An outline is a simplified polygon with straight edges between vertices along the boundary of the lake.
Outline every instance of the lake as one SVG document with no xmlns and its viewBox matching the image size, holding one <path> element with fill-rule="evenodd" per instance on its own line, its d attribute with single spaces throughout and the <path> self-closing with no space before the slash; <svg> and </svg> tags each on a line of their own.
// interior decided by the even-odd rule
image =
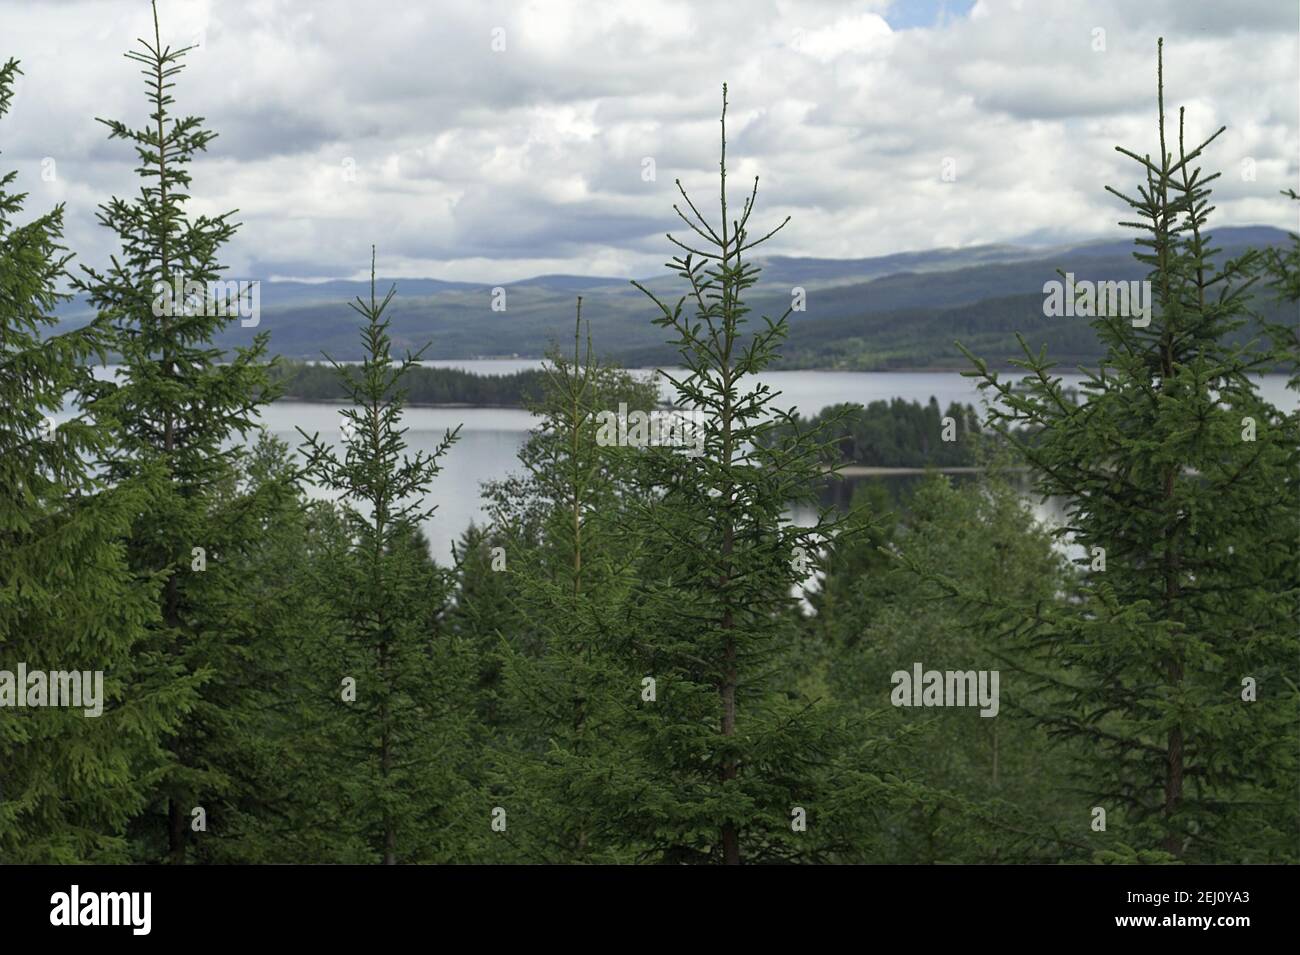
<svg viewBox="0 0 1300 955">
<path fill-rule="evenodd" d="M 435 557 L 441 562 L 449 562 L 453 543 L 471 523 L 485 521 L 480 496 L 481 482 L 503 477 L 518 467 L 516 455 L 535 419 L 525 410 L 503 408 L 416 408 L 405 409 L 404 417 L 410 449 L 432 451 L 446 430 L 461 425 L 460 437 L 443 459 L 443 471 L 433 484 L 430 501 L 438 508 L 425 527 Z M 775 404 L 780 408 L 794 407 L 807 416 L 838 402 L 866 403 L 895 398 L 928 402 L 932 395 L 943 409 L 952 401 L 982 403 L 974 381 L 954 372 L 887 372 L 777 371 L 761 374 L 760 380 L 781 393 Z M 338 405 L 283 401 L 271 404 L 262 414 L 266 429 L 296 447 L 302 442 L 297 427 L 335 444 L 339 443 L 341 418 Z M 540 361 L 504 359 L 500 360 L 441 360 L 424 362 L 427 366 L 458 368 L 480 374 L 503 374 L 542 366 Z M 1262 376 L 1261 393 L 1278 407 L 1293 408 L 1300 404 L 1300 396 L 1286 390 L 1284 375 Z M 1037 517 L 1051 525 L 1063 515 L 1059 502 L 1029 500 Z M 895 490 L 919 479 L 914 475 L 885 478 Z M 1061 375 L 1067 383 L 1078 383 L 1080 375 Z M 103 377 L 112 375 L 112 367 L 98 370 Z M 318 489 L 311 489 L 315 495 L 326 496 Z M 806 516 L 796 512 L 796 521 Z"/>
</svg>

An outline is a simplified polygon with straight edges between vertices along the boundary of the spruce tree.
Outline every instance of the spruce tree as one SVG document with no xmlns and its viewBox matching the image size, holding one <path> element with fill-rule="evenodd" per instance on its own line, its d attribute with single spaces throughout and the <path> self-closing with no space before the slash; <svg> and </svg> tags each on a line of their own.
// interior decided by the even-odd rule
<svg viewBox="0 0 1300 955">
<path fill-rule="evenodd" d="M 551 862 L 611 862 L 632 860 L 636 850 L 602 810 L 601 786 L 608 767 L 623 763 L 625 723 L 640 698 L 640 675 L 630 668 L 633 657 L 614 639 L 615 621 L 628 594 L 636 554 L 617 533 L 619 519 L 628 511 L 632 473 L 616 448 L 599 443 L 600 412 L 621 407 L 645 413 L 656 405 L 656 388 L 618 369 L 596 362 L 589 333 L 583 354 L 580 298 L 571 358 L 553 347 L 548 353 L 542 397 L 534 411 L 542 418 L 519 453 L 524 475 L 489 488 L 493 526 L 508 531 L 531 526 L 534 544 L 505 551 L 510 561 L 503 576 L 512 586 L 513 628 L 500 633 L 499 650 L 506 729 L 498 787 L 516 822 L 510 842 L 520 859 Z"/>
<path fill-rule="evenodd" d="M 112 138 L 130 142 L 139 160 L 140 191 L 134 199 L 113 198 L 100 207 L 99 222 L 116 233 L 122 248 L 104 271 L 87 267 L 76 285 L 113 330 L 111 345 L 122 361 L 115 381 L 100 384 L 95 394 L 114 402 L 121 425 L 113 445 L 101 456 L 106 478 L 119 483 L 159 467 L 166 476 L 163 485 L 133 526 L 129 548 L 131 565 L 140 572 L 164 573 L 160 627 L 140 661 L 167 690 L 184 723 L 170 739 L 168 764 L 157 774 L 155 808 L 138 825 L 144 857 L 184 862 L 191 839 L 195 810 L 229 794 L 234 783 L 230 766 L 216 762 L 215 754 L 236 749 L 231 718 L 242 704 L 239 657 L 247 659 L 246 634 L 232 634 L 222 609 L 242 587 L 235 558 L 260 534 L 265 504 L 227 493 L 247 465 L 246 437 L 257 428 L 258 409 L 272 398 L 263 361 L 268 336 L 261 332 L 232 356 L 211 345 L 216 334 L 238 318 L 243 294 L 217 284 L 223 270 L 217 255 L 238 227 L 229 214 L 189 215 L 190 165 L 215 137 L 196 116 L 174 118 L 172 89 L 188 49 L 163 45 L 155 5 L 153 37 L 125 56 L 142 67 L 150 110 L 148 125 L 136 129 L 116 120 L 103 120 Z"/>
<path fill-rule="evenodd" d="M 137 662 L 157 613 L 158 580 L 131 572 L 121 541 L 136 514 L 149 503 L 150 485 L 144 478 L 108 489 L 86 462 L 106 449 L 114 422 L 110 403 L 86 396 L 93 361 L 104 359 L 108 334 L 102 322 L 58 334 L 53 316 L 68 259 L 61 244 L 63 207 L 19 225 L 25 194 L 10 191 L 17 173 L 0 175 L 0 670 L 6 671 L 0 691 L 0 863 L 126 862 L 126 825 L 146 800 L 145 775 L 161 762 L 160 738 L 172 727 L 170 701 L 138 677 Z M 28 692 L 27 684 L 14 685 L 20 663 L 30 671 L 77 671 L 84 693 L 94 694 L 94 672 L 102 673 L 101 713 L 90 716 L 79 706 L 16 708 L 16 695 Z M 0 67 L 0 119 L 8 112 L 19 64 L 12 59 Z M 72 400 L 78 412 L 56 426 L 54 418 Z"/>
<path fill-rule="evenodd" d="M 758 179 L 736 215 L 727 192 L 726 90 L 723 86 L 718 222 L 705 218 L 678 181 L 687 212 L 673 208 L 691 229 L 693 245 L 668 237 L 685 252 L 668 263 L 687 291 L 671 305 L 638 284 L 659 312 L 654 322 L 671 334 L 685 372 L 667 375 L 679 411 L 700 414 L 701 446 L 622 448 L 639 465 L 642 488 L 623 533 L 639 562 L 619 620 L 618 640 L 632 652 L 632 671 L 654 681 L 655 698 L 638 702 L 628 729 L 625 760 L 605 773 L 603 814 L 651 861 L 726 863 L 825 859 L 851 842 L 850 819 L 866 819 L 862 801 L 875 783 L 859 764 L 857 776 L 832 779 L 840 746 L 834 714 L 798 693 L 796 646 L 798 592 L 817 572 L 837 527 L 822 508 L 813 526 L 795 526 L 785 519 L 788 507 L 815 503 L 826 443 L 820 432 L 794 429 L 792 414 L 775 406 L 776 393 L 753 377 L 775 359 L 792 311 L 752 324 L 743 298 L 760 274 L 750 254 L 785 225 L 758 236 L 751 231 Z M 769 440 L 772 430 L 785 425 L 791 437 Z"/>
<path fill-rule="evenodd" d="M 472 775 L 469 728 L 472 711 L 470 662 L 459 640 L 441 622 L 448 589 L 446 575 L 432 562 L 420 525 L 436 508 L 423 502 L 457 433 L 448 431 L 433 451 L 410 455 L 401 420 L 406 395 L 401 381 L 422 353 L 393 358 L 386 312 L 396 288 L 377 300 L 372 256 L 370 297 L 351 304 L 365 322 L 361 334 L 365 357 L 356 368 L 333 363 L 351 405 L 340 410 L 347 426 L 341 453 L 314 435 L 307 437 L 308 473 L 340 496 L 345 526 L 345 550 L 336 556 L 326 595 L 339 639 L 321 655 L 334 672 L 333 711 L 320 728 L 329 745 L 314 768 L 329 825 L 351 846 L 352 861 L 458 861 L 470 831 L 488 831 L 491 807 L 474 809 L 467 781 Z"/>
<path fill-rule="evenodd" d="M 1046 356 L 1023 349 L 1024 387 L 1002 380 L 977 359 L 975 375 L 996 400 L 991 422 L 1033 466 L 1038 492 L 1068 500 L 1067 536 L 1083 551 L 1081 584 L 1066 602 L 1012 606 L 979 600 L 1029 652 L 1027 707 L 1053 735 L 1083 742 L 1089 758 L 1078 767 L 1080 831 L 1095 836 L 1099 859 L 1294 860 L 1297 841 L 1296 786 L 1297 526 L 1295 421 L 1259 397 L 1254 375 L 1286 357 L 1260 341 L 1231 345 L 1230 334 L 1245 322 L 1256 256 L 1223 262 L 1208 233 L 1211 176 L 1197 165 L 1221 130 L 1189 147 L 1180 110 L 1175 144 L 1165 121 L 1162 56 L 1157 68 L 1158 154 L 1118 149 L 1141 166 L 1136 197 L 1110 188 L 1136 216 L 1123 224 L 1141 231 L 1134 256 L 1148 267 L 1153 306 L 1149 325 L 1130 315 L 1097 315 L 1091 323 L 1107 352 L 1099 368 L 1088 371 L 1079 403 L 1072 403 Z M 1106 832 L 1088 832 L 1094 806 L 1107 810 Z M 1032 440 L 1010 430 L 1019 423 L 1037 434 Z"/>
</svg>

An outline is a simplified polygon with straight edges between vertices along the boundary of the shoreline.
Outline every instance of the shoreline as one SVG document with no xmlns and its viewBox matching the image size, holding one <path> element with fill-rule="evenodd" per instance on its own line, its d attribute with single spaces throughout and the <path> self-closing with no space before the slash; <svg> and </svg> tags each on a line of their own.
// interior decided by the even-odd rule
<svg viewBox="0 0 1300 955">
<path fill-rule="evenodd" d="M 403 402 L 404 407 L 413 408 L 422 408 L 520 410 L 525 411 L 529 410 L 526 406 L 515 404 L 499 404 L 476 402 L 461 402 L 439 403 L 411 401 L 407 400 Z M 285 394 L 277 397 L 270 403 L 289 402 L 329 405 L 341 405 L 353 406 L 350 402 L 342 398 L 310 398 Z"/>
<path fill-rule="evenodd" d="M 846 477 L 918 476 L 930 473 L 955 474 L 981 474 L 993 470 L 1012 472 L 1029 472 L 1031 468 L 1023 467 L 999 468 L 995 469 L 985 466 L 912 467 L 875 466 L 851 464 L 823 471 L 827 474 L 836 474 Z"/>
</svg>

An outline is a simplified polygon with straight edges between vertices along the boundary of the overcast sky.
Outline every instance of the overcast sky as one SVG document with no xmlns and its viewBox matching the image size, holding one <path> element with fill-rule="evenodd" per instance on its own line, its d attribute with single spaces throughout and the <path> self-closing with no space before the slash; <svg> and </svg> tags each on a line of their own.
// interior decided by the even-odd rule
<svg viewBox="0 0 1300 955">
<path fill-rule="evenodd" d="M 760 175 L 758 225 L 794 217 L 769 253 L 847 258 L 1005 241 L 1056 242 L 1116 235 L 1123 208 L 1102 186 L 1133 187 L 1139 167 L 1113 151 L 1116 144 L 1155 152 L 1155 38 L 1165 36 L 1166 108 L 1186 107 L 1189 139 L 1228 125 L 1205 164 L 1224 173 L 1217 192 L 1217 224 L 1268 224 L 1297 229 L 1296 215 L 1277 191 L 1300 186 L 1300 48 L 1296 0 L 990 0 L 935 2 L 768 0 L 587 2 L 583 0 L 161 0 L 163 40 L 197 44 L 175 89 L 179 111 L 202 115 L 219 135 L 194 170 L 194 211 L 216 213 L 238 206 L 243 227 L 224 255 L 232 276 L 317 278 L 359 276 L 375 242 L 381 274 L 501 282 L 552 272 L 625 276 L 655 275 L 669 254 L 677 176 L 702 205 L 716 206 L 720 86 L 730 83 L 729 164 L 737 192 Z M 100 265 L 113 248 L 112 236 L 93 219 L 97 203 L 136 192 L 134 153 L 93 118 L 146 122 L 143 79 L 122 53 L 153 28 L 146 0 L 0 0 L 0 57 L 17 56 L 25 72 L 11 114 L 0 122 L 0 169 L 17 168 L 32 213 L 58 200 L 68 203 L 68 244 L 84 260 Z M 1254 182 L 1241 171 L 1253 159 Z"/>
</svg>

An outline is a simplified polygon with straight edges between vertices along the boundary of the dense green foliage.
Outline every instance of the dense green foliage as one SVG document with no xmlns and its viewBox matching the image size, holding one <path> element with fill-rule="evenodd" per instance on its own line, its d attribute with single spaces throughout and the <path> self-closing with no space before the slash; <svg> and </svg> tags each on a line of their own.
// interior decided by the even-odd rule
<svg viewBox="0 0 1300 955">
<path fill-rule="evenodd" d="M 462 404 L 480 406 L 526 407 L 537 400 L 541 394 L 544 372 L 527 370 L 501 375 L 481 375 L 459 369 L 413 366 L 406 371 L 403 382 L 407 405 L 449 405 Z M 270 376 L 284 399 L 308 401 L 341 401 L 349 396 L 331 366 L 296 362 L 280 362 Z"/>
<path fill-rule="evenodd" d="M 1041 428 L 1041 441 L 1016 443 L 1034 470 L 1040 491 L 1070 500 L 1067 532 L 1086 553 L 1069 601 L 973 600 L 984 619 L 1019 648 L 1037 689 L 1027 704 L 1039 726 L 1066 740 L 1085 744 L 1076 785 L 1127 832 L 1109 851 L 1115 856 L 1216 861 L 1295 860 L 1300 781 L 1294 735 L 1300 717 L 1297 555 L 1300 504 L 1294 490 L 1300 440 L 1295 419 L 1260 399 L 1252 373 L 1278 359 L 1262 340 L 1236 345 L 1230 335 L 1248 320 L 1246 292 L 1256 253 L 1215 266 L 1208 228 L 1211 180 L 1197 164 L 1218 132 L 1196 147 L 1186 146 L 1180 109 L 1176 145 L 1168 141 L 1162 77 L 1158 80 L 1158 158 L 1121 149 L 1143 168 L 1136 199 L 1114 190 L 1129 206 L 1142 233 L 1135 256 L 1148 270 L 1157 308 L 1148 326 L 1118 314 L 1093 320 L 1108 353 L 1099 371 L 1084 383 L 1085 400 L 1077 406 L 1064 399 L 1047 357 L 1024 349 L 1030 388 L 1016 391 L 977 361 L 984 386 L 1000 395 L 993 426 L 1008 435 L 1007 423 Z"/>
<path fill-rule="evenodd" d="M 130 820 L 145 809 L 151 776 L 163 762 L 162 737 L 176 725 L 175 711 L 160 708 L 141 665 L 150 627 L 157 625 L 159 580 L 131 570 L 125 541 L 136 514 L 149 505 L 158 483 L 143 476 L 108 487 L 86 463 L 108 448 L 114 403 L 108 400 L 84 400 L 80 414 L 56 426 L 52 414 L 62 410 L 66 395 L 89 388 L 89 363 L 101 354 L 112 333 L 101 321 L 64 336 L 40 335 L 53 324 L 50 313 L 67 260 L 60 245 L 63 209 L 57 208 L 21 226 L 14 223 L 26 196 L 10 191 L 16 173 L 0 176 L 0 670 L 105 671 L 99 717 L 86 717 L 83 709 L 15 709 L 11 698 L 0 716 L 0 860 L 11 862 L 125 861 L 130 858 L 124 833 Z M 0 119 L 7 112 L 18 67 L 12 60 L 0 67 Z"/>
<path fill-rule="evenodd" d="M 977 463 L 976 444 L 980 431 L 979 418 L 973 406 L 953 403 L 943 412 L 933 396 L 928 404 L 896 398 L 889 401 L 874 401 L 867 405 L 833 405 L 808 418 L 801 418 L 773 429 L 771 440 L 781 440 L 800 430 L 822 431 L 829 440 L 827 464 L 854 464 L 876 467 L 949 467 L 972 466 Z M 945 418 L 950 420 L 950 439 L 944 440 Z"/>
<path fill-rule="evenodd" d="M 146 507 L 137 513 L 125 546 L 135 572 L 161 575 L 160 620 L 136 660 L 157 718 L 175 721 L 162 766 L 151 769 L 152 805 L 131 825 L 145 858 L 163 849 L 173 861 L 183 861 L 203 831 L 210 806 L 255 795 L 242 790 L 242 742 L 238 716 L 260 679 L 261 645 L 267 634 L 253 622 L 231 615 L 244 589 L 244 566 L 265 522 L 274 520 L 286 500 L 274 484 L 252 493 L 240 483 L 250 455 L 241 440 L 257 429 L 258 407 L 271 397 L 264 365 L 266 334 L 258 334 L 234 355 L 216 349 L 211 341 L 238 313 L 228 297 L 209 291 L 223 272 L 217 253 L 237 228 L 230 214 L 189 215 L 190 164 L 214 137 L 196 116 L 173 117 L 171 91 L 187 50 L 163 45 L 155 12 L 153 40 L 144 40 L 126 57 L 144 68 L 150 124 L 137 129 L 115 120 L 101 120 L 114 138 L 131 143 L 138 160 L 139 194 L 132 200 L 114 198 L 99 208 L 99 222 L 116 234 L 122 249 L 105 271 L 84 267 L 77 284 L 111 329 L 111 348 L 122 360 L 114 381 L 94 383 L 93 396 L 113 403 L 119 424 L 99 461 L 107 480 L 129 482 L 157 472 L 162 478 Z M 184 292 L 167 299 L 160 289 Z"/>
<path fill-rule="evenodd" d="M 1296 325 L 1275 319 L 1300 302 L 1300 244 L 1228 256 L 1210 242 L 1206 147 L 1168 143 L 1160 84 L 1158 158 L 1130 151 L 1143 182 L 1125 200 L 1141 231 L 1133 261 L 1155 293 L 1149 325 L 1118 314 L 1059 324 L 1069 342 L 1093 341 L 1100 361 L 1078 394 L 1065 388 L 1039 338 L 1023 337 L 1016 381 L 973 353 L 991 345 L 975 327 L 963 343 L 993 404 L 985 422 L 969 407 L 882 401 L 798 418 L 762 380 L 806 321 L 766 285 L 756 249 L 781 231 L 753 228 L 758 178 L 737 206 L 728 190 L 725 86 L 716 210 L 682 193 L 670 278 L 643 285 L 642 341 L 656 336 L 675 370 L 654 382 L 598 359 L 579 296 L 572 348 L 552 346 L 543 370 L 489 380 L 425 368 L 395 327 L 402 300 L 370 286 L 351 306 L 361 362 L 284 368 L 265 361 L 268 346 L 202 293 L 159 311 L 157 282 L 218 279 L 231 216 L 190 216 L 188 164 L 213 135 L 169 108 L 182 54 L 155 36 L 132 57 L 149 78 L 150 126 L 106 125 L 137 149 L 140 194 L 100 208 L 122 251 L 105 270 L 84 269 L 77 286 L 97 311 L 88 325 L 60 334 L 55 318 L 66 268 L 61 207 L 18 225 L 25 197 L 0 177 L 0 862 L 300 863 L 1283 862 L 1300 861 L 1300 639 L 1300 412 L 1284 413 L 1259 397 L 1255 374 L 1297 360 Z M 430 452 L 412 452 L 402 414 L 410 403 L 521 403 L 536 414 L 515 473 L 482 489 L 487 522 L 463 533 L 450 567 L 433 560 L 421 526 L 436 515 L 440 471 L 456 450 L 454 429 Z M 278 394 L 340 402 L 341 443 L 306 434 L 297 450 L 261 432 L 258 411 Z M 819 493 L 841 464 L 979 467 L 962 481 L 930 473 L 906 496 L 859 482 L 847 508 L 825 507 Z M 102 710 L 15 701 L 18 668 L 103 673 Z M 1068 515 L 1050 531 L 1026 503 L 1025 480 Z M 689 430 L 660 431 L 662 382 Z M 0 67 L 0 119 L 8 108 L 17 64 Z M 1012 332 L 1028 319 L 1009 298 L 995 318 Z M 115 381 L 91 374 L 108 354 L 122 357 Z"/>
<path fill-rule="evenodd" d="M 433 564 L 418 526 L 437 506 L 425 503 L 441 458 L 457 436 L 449 431 L 433 452 L 408 456 L 401 421 L 405 376 L 419 355 L 394 360 L 384 314 L 395 290 L 378 300 L 372 283 L 369 301 L 359 300 L 353 306 L 365 322 L 361 333 L 367 355 L 360 366 L 335 366 L 350 402 L 342 413 L 350 426 L 340 451 L 310 435 L 307 473 L 340 496 L 343 523 L 342 548 L 326 557 L 333 577 L 328 596 L 326 633 L 338 638 L 315 643 L 315 657 L 335 667 L 338 701 L 330 718 L 320 720 L 321 763 L 315 767 L 318 803 L 332 812 L 324 836 L 343 847 L 342 858 L 358 861 L 455 861 L 446 836 L 467 813 L 464 765 L 469 756 L 467 712 L 456 704 L 464 699 L 468 662 L 453 634 L 441 632 L 437 622 L 447 596 L 443 572 Z"/>
</svg>

